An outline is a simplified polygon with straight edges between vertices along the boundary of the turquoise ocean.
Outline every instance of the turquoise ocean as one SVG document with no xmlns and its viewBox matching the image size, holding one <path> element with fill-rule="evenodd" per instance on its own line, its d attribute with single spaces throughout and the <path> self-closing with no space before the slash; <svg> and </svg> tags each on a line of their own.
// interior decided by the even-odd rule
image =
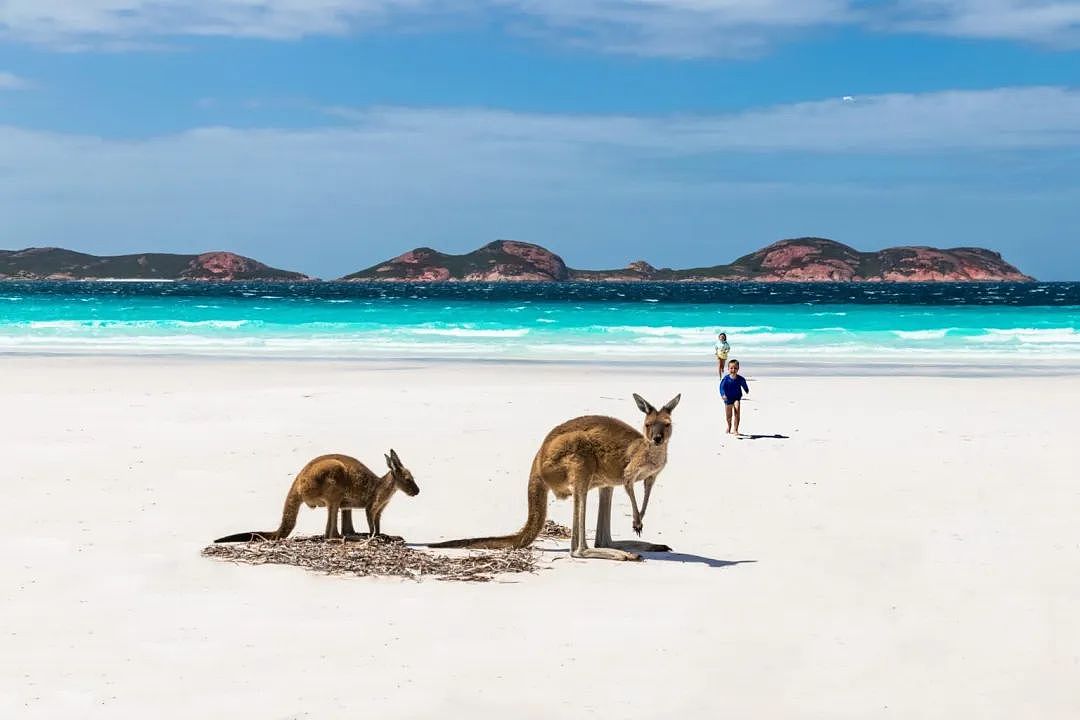
<svg viewBox="0 0 1080 720">
<path fill-rule="evenodd" d="M 0 354 L 104 354 L 329 359 L 455 359 L 681 363 L 710 360 L 717 331 L 727 331 L 733 355 L 751 361 L 827 363 L 909 362 L 939 364 L 1007 363 L 1024 358 L 1080 364 L 1080 283 L 980 284 L 456 284 L 25 282 L 0 282 Z"/>
</svg>

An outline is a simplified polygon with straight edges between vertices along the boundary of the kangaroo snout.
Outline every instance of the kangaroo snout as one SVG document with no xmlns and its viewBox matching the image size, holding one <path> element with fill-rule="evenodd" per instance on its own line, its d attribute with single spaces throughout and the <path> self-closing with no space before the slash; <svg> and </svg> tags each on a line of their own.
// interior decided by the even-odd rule
<svg viewBox="0 0 1080 720">
<path fill-rule="evenodd" d="M 662 444 L 663 440 L 664 439 L 663 434 L 658 434 L 653 436 L 653 440 L 655 444 Z"/>
</svg>

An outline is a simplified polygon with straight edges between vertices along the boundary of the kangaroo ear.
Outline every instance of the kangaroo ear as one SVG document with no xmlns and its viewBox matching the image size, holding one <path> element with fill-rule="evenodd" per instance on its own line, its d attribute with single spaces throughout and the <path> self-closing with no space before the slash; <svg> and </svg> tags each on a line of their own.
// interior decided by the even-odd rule
<svg viewBox="0 0 1080 720">
<path fill-rule="evenodd" d="M 385 455 L 384 453 L 384 457 L 387 465 L 392 471 L 394 468 L 394 464 L 392 459 L 390 455 Z"/>
<path fill-rule="evenodd" d="M 677 395 L 665 405 L 663 406 L 662 410 L 668 413 L 674 410 L 679 403 L 681 399 L 681 393 Z"/>
<path fill-rule="evenodd" d="M 400 459 L 395 450 L 391 449 L 390 452 L 390 459 L 399 469 L 403 467 L 402 463 L 401 463 Z"/>
<path fill-rule="evenodd" d="M 640 411 L 647 414 L 656 412 L 656 409 L 639 395 L 634 392 L 633 397 Z"/>
</svg>

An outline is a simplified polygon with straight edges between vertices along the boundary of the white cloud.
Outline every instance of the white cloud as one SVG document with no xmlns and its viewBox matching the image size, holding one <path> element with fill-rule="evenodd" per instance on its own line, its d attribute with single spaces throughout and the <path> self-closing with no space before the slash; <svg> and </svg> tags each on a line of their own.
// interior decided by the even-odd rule
<svg viewBox="0 0 1080 720">
<path fill-rule="evenodd" d="M 671 174 L 653 175 L 651 167 L 678 168 L 690 161 L 702 183 L 740 181 L 728 172 L 730 158 L 761 158 L 761 164 L 783 169 L 785 152 L 834 158 L 977 156 L 981 154 L 1080 149 L 1080 91 L 1051 87 L 860 96 L 854 104 L 837 98 L 717 115 L 633 116 L 518 113 L 493 109 L 375 107 L 365 109 L 327 108 L 336 125 L 294 130 L 209 127 L 143 140 L 116 140 L 0 127 L 0 197 L 10 198 L 30 191 L 80 200 L 110 193 L 140 197 L 159 194 L 166 203 L 172 190 L 196 191 L 206 179 L 234 188 L 238 198 L 253 187 L 303 193 L 305 185 L 336 177 L 331 194 L 387 197 L 400 190 L 407 194 L 475 192 L 491 195 L 520 192 L 514 187 L 551 188 L 568 183 L 595 182 L 621 188 L 670 181 Z"/>
<path fill-rule="evenodd" d="M 432 10 L 437 3 L 432 0 L 77 0 L 7 0 L 0 8 L 0 28 L 10 39 L 71 48 L 105 45 L 123 49 L 128 42 L 139 48 L 144 43 L 152 45 L 158 38 L 188 36 L 229 36 L 288 39 L 317 35 L 343 35 L 381 23 L 400 12 Z"/>
<path fill-rule="evenodd" d="M 723 115 L 646 117 L 516 113 L 491 109 L 329 108 L 339 125 L 299 130 L 210 127 L 133 142 L 0 127 L 0 198 L 32 195 L 94 205 L 102 194 L 124 203 L 140 199 L 171 208 L 172 197 L 212 191 L 205 201 L 244 204 L 266 193 L 282 195 L 286 208 L 293 197 L 339 197 L 350 203 L 448 195 L 527 198 L 532 193 L 562 192 L 561 188 L 583 185 L 611 188 L 612 192 L 670 184 L 742 182 L 731 170 L 733 158 L 760 157 L 760 165 L 775 170 L 754 179 L 767 185 L 785 180 L 784 152 L 826 157 L 933 156 L 1080 148 L 1080 91 L 1050 87 L 861 96 L 855 104 L 839 98 L 759 109 Z M 679 173 L 688 162 L 693 166 L 694 180 Z"/>
<path fill-rule="evenodd" d="M 682 264 L 728 259 L 781 236 L 816 232 L 867 245 L 857 234 L 907 243 L 900 228 L 918 227 L 920 242 L 958 245 L 990 242 L 979 232 L 1029 238 L 1032 225 L 1047 225 L 1039 232 L 1059 243 L 1061 227 L 1075 225 L 1078 177 L 1067 161 L 1080 152 L 1080 91 L 1055 88 L 1009 88 L 979 92 L 860 96 L 854 104 L 838 98 L 723 115 L 654 117 L 527 114 L 486 109 L 335 108 L 336 125 L 303 130 L 209 127 L 143 140 L 116 140 L 0 127 L 0 208 L 5 220 L 6 245 L 56 244 L 100 251 L 232 249 L 283 265 L 323 273 L 355 269 L 419 244 L 462 250 L 506 234 L 551 244 L 587 263 L 601 264 L 638 257 Z M 941 214 L 949 214 L 963 237 L 935 238 Z M 1040 199 L 1010 185 L 1020 175 L 1036 179 Z M 594 237 L 609 237 L 607 252 L 590 261 L 587 248 Z M 739 249 L 715 249 L 716 238 L 729 236 L 738 229 Z M 1039 157 L 1056 164 L 1056 176 L 1045 180 Z"/>
<path fill-rule="evenodd" d="M 1080 3 L 1075 0 L 897 0 L 893 4 L 891 13 L 885 17 L 886 26 L 893 29 L 979 39 L 1002 39 L 1038 42 L 1050 45 L 1076 46 L 1080 40 Z"/>
<path fill-rule="evenodd" d="M 8 0 L 0 6 L 0 33 L 10 39 L 65 48 L 153 46 L 164 38 L 190 36 L 232 36 L 283 39 L 364 32 L 376 28 L 414 27 L 435 18 L 465 23 L 482 20 L 495 21 L 511 32 L 548 37 L 556 41 L 610 52 L 677 57 L 736 56 L 760 51 L 794 33 L 849 25 L 888 32 L 916 32 L 964 37 L 1007 39 L 1071 46 L 1080 42 L 1080 4 L 1075 0 L 771 0 L 479 0 L 452 2 L 448 0 L 79 0 Z"/>
<path fill-rule="evenodd" d="M 545 32 L 553 39 L 614 53 L 685 58 L 712 56 L 736 57 L 755 53 L 793 33 L 820 28 L 835 27 L 856 22 L 859 14 L 852 9 L 857 0 L 494 0 L 499 4 L 522 13 L 535 32 Z"/>
<path fill-rule="evenodd" d="M 782 152 L 884 154 L 917 152 L 1014 150 L 1080 146 L 1080 91 L 1049 86 L 975 91 L 950 91 L 921 94 L 892 94 L 860 96 L 855 103 L 840 98 L 770 107 L 720 115 L 646 117 L 531 114 L 492 110 L 378 108 L 361 110 L 327 108 L 328 114 L 356 123 L 354 132 L 398 138 L 436 138 L 436 142 L 475 147 L 572 148 L 587 152 L 644 153 L 653 156 L 683 157 L 725 152 Z"/>
<path fill-rule="evenodd" d="M 25 89 L 31 86 L 30 82 L 19 76 L 9 72 L 0 71 L 0 90 L 16 90 Z"/>
<path fill-rule="evenodd" d="M 78 202 L 104 194 L 159 197 L 167 205 L 173 191 L 199 192 L 219 182 L 234 199 L 257 196 L 260 190 L 302 193 L 333 177 L 329 194 L 357 197 L 477 192 L 493 196 L 585 182 L 620 188 L 670 181 L 650 173 L 651 162 L 673 167 L 691 160 L 703 183 L 741 180 L 728 174 L 728 158 L 758 156 L 782 169 L 784 152 L 834 157 L 931 156 L 1080 148 L 1080 90 L 1034 87 L 990 90 L 860 96 L 855 104 L 836 98 L 718 115 L 634 116 L 519 113 L 492 109 L 329 108 L 325 111 L 340 124 L 298 130 L 209 127 L 143 140 L 116 140 L 0 127 L 0 198 L 33 193 L 66 197 Z"/>
</svg>

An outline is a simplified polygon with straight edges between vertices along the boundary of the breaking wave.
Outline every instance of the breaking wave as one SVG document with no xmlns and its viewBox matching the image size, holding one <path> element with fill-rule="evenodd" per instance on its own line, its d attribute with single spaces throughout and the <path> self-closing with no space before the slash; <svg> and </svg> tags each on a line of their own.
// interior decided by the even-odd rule
<svg viewBox="0 0 1080 720">
<path fill-rule="evenodd" d="M 925 288 L 753 287 L 573 287 L 419 286 L 407 288 L 318 285 L 189 286 L 184 284 L 8 284 L 0 308 L 0 353 L 171 353 L 227 356 L 575 359 L 691 362 L 709 364 L 718 331 L 727 332 L 733 356 L 745 362 L 794 360 L 865 359 L 1003 362 L 1006 357 L 1053 358 L 1080 362 L 1080 285 L 1004 286 L 993 290 L 939 285 Z M 840 292 L 860 299 L 845 305 Z"/>
</svg>

